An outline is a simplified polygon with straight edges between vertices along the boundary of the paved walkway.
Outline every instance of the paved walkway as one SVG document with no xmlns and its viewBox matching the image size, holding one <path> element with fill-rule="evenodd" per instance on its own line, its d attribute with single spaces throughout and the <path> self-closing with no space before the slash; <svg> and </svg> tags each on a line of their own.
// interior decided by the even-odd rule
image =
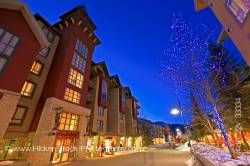
<svg viewBox="0 0 250 166">
<path fill-rule="evenodd" d="M 189 160 L 190 156 L 191 156 L 189 152 L 180 151 L 176 150 L 160 149 L 155 149 L 155 148 L 145 152 L 141 152 L 130 154 L 115 156 L 106 158 L 88 159 L 84 160 L 76 161 L 72 163 L 65 164 L 63 165 L 81 166 L 79 165 L 90 166 L 187 166 L 186 162 Z"/>
</svg>

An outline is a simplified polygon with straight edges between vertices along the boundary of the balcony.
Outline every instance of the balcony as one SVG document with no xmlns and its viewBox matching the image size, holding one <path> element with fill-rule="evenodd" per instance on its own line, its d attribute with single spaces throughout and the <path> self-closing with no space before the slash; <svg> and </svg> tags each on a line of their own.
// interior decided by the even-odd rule
<svg viewBox="0 0 250 166">
<path fill-rule="evenodd" d="M 87 103 L 92 103 L 94 100 L 94 96 L 92 94 L 88 93 L 87 98 Z"/>
<path fill-rule="evenodd" d="M 94 89 L 95 87 L 95 85 L 93 81 L 91 80 L 89 80 L 89 86 L 88 84 L 89 89 Z"/>
</svg>

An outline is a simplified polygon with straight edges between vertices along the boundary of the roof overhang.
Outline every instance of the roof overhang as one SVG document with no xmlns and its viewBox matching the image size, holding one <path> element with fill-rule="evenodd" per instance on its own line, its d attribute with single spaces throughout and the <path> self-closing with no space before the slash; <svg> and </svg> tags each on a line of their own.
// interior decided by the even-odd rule
<svg viewBox="0 0 250 166">
<path fill-rule="evenodd" d="M 218 43 L 220 43 L 224 41 L 229 38 L 228 34 L 227 33 L 224 29 L 222 29 L 218 37 L 217 42 Z"/>
<path fill-rule="evenodd" d="M 40 43 L 42 49 L 49 46 L 49 42 L 48 41 L 44 35 L 42 31 L 37 22 L 30 11 L 29 10 L 26 4 L 23 3 L 16 0 L 1 0 L 0 3 L 0 9 L 6 9 L 11 10 L 20 11 L 25 19 L 31 30 L 34 34 L 39 43 Z"/>
<path fill-rule="evenodd" d="M 205 0 L 194 0 L 195 10 L 198 11 L 202 10 L 208 7 L 209 6 L 207 1 Z"/>
</svg>

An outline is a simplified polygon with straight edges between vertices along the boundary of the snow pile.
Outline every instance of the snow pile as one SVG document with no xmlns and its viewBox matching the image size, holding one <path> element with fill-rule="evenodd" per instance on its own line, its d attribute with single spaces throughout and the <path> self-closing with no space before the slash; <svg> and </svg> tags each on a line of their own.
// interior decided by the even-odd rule
<svg viewBox="0 0 250 166">
<path fill-rule="evenodd" d="M 190 147 L 188 146 L 188 142 L 186 142 L 180 146 L 179 145 L 176 149 L 180 151 L 190 151 Z"/>
<path fill-rule="evenodd" d="M 237 160 L 231 158 L 231 155 L 226 151 L 222 149 L 212 146 L 202 143 L 195 143 L 197 144 L 193 144 L 191 150 L 195 157 L 199 159 L 204 165 L 215 166 L 219 166 L 217 165 L 224 166 L 246 166 L 250 165 L 250 157 L 249 155 L 245 155 L 243 154 L 239 156 Z"/>
</svg>

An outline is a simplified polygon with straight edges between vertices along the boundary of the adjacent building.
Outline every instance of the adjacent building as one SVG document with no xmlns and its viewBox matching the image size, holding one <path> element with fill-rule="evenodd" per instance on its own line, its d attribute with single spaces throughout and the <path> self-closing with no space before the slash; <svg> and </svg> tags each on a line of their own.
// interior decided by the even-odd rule
<svg viewBox="0 0 250 166">
<path fill-rule="evenodd" d="M 195 8 L 198 12 L 199 11 L 208 7 L 211 9 L 221 23 L 223 27 L 223 28 L 218 40 L 219 42 L 224 40 L 228 37 L 230 37 L 244 58 L 248 64 L 249 66 L 250 64 L 250 46 L 249 48 L 250 42 L 250 20 L 249 16 L 250 8 L 249 0 L 216 0 L 218 1 L 210 0 L 195 0 Z"/>
<path fill-rule="evenodd" d="M 140 140 L 138 136 L 137 127 L 137 111 L 139 108 L 137 101 L 132 95 L 131 91 L 128 87 L 124 88 L 121 84 L 118 75 L 110 76 L 105 62 L 101 62 L 97 63 L 92 62 L 92 65 L 89 86 L 89 92 L 87 101 L 87 105 L 89 109 L 91 109 L 87 131 L 88 133 L 88 145 L 90 146 L 99 147 L 103 143 L 105 147 L 110 148 L 117 146 L 122 147 L 128 147 L 141 146 Z M 92 155 L 100 155 L 96 152 L 92 152 Z"/>
</svg>

